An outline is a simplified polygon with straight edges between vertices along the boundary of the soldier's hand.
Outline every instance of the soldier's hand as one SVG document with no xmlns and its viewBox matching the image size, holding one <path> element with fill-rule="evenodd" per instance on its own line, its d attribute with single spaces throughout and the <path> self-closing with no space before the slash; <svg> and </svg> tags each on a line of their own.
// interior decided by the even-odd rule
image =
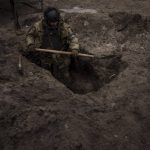
<svg viewBox="0 0 150 150">
<path fill-rule="evenodd" d="M 78 53 L 78 50 L 72 50 L 72 55 L 73 57 L 77 57 Z"/>
<path fill-rule="evenodd" d="M 35 51 L 35 46 L 36 45 L 32 44 L 28 46 L 28 51 Z"/>
</svg>

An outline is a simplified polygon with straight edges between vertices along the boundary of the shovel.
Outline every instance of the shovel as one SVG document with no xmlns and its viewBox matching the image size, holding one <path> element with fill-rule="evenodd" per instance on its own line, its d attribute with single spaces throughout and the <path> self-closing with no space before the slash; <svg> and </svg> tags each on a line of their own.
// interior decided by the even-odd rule
<svg viewBox="0 0 150 150">
<path fill-rule="evenodd" d="M 96 58 L 101 59 L 105 59 L 109 58 L 116 57 L 116 55 L 119 57 L 121 57 L 121 55 L 116 54 L 106 55 L 97 56 L 90 54 L 78 53 L 77 57 L 78 56 L 81 57 Z M 72 52 L 68 51 L 61 51 L 57 50 L 47 49 L 36 48 L 35 50 L 37 51 L 50 53 L 57 54 L 67 55 L 71 56 L 72 54 Z"/>
</svg>

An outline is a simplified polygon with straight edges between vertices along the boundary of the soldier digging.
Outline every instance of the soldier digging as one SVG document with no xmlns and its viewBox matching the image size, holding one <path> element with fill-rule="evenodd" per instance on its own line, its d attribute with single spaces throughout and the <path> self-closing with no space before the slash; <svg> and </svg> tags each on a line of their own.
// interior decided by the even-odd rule
<svg viewBox="0 0 150 150">
<path fill-rule="evenodd" d="M 35 52 L 35 48 L 49 49 L 65 51 L 70 51 L 72 52 L 72 56 L 77 56 L 79 51 L 79 45 L 77 37 L 75 36 L 70 27 L 70 26 L 63 21 L 60 15 L 60 13 L 58 9 L 52 7 L 48 7 L 45 11 L 44 14 L 44 18 L 38 22 L 33 25 L 29 30 L 26 37 L 27 46 L 27 50 L 32 52 L 33 53 L 37 53 L 39 52 Z M 52 72 L 53 71 L 57 68 L 57 71 L 62 72 L 63 76 L 66 80 L 68 79 L 70 75 L 69 72 L 69 66 L 71 62 L 71 57 L 63 55 L 55 54 L 48 54 L 49 60 L 49 62 L 48 62 L 51 67 Z"/>
</svg>

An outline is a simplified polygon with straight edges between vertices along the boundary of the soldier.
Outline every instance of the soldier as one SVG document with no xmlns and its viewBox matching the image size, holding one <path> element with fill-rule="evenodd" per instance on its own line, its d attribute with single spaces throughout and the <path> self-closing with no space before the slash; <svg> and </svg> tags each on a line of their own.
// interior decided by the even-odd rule
<svg viewBox="0 0 150 150">
<path fill-rule="evenodd" d="M 34 24 L 29 30 L 26 37 L 27 46 L 27 50 L 32 52 L 35 51 L 35 48 L 51 49 L 58 50 L 68 51 L 72 51 L 72 56 L 77 56 L 77 55 L 79 51 L 79 45 L 78 40 L 72 31 L 69 25 L 67 24 L 61 19 L 59 10 L 55 8 L 51 7 L 49 7 L 45 10 L 44 14 L 44 18 L 40 21 Z M 56 54 L 50 54 L 50 58 L 49 62 L 52 67 L 52 70 L 55 70 L 56 67 L 59 72 L 63 72 L 63 74 L 66 79 L 70 76 L 69 73 L 69 67 L 71 60 L 69 56 L 67 56 Z"/>
</svg>

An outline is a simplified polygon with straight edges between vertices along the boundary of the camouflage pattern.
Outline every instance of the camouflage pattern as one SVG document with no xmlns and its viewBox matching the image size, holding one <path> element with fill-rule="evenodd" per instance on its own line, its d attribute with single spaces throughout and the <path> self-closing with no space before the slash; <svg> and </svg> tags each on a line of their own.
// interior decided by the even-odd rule
<svg viewBox="0 0 150 150">
<path fill-rule="evenodd" d="M 40 63 L 43 64 L 48 64 L 49 68 L 51 68 L 52 73 L 56 74 L 59 76 L 56 78 L 62 79 L 62 78 L 66 80 L 66 82 L 69 82 L 69 66 L 71 62 L 71 61 L 70 57 L 64 55 L 54 54 L 50 54 L 48 56 L 45 52 L 44 54 L 41 52 L 32 52 L 35 54 L 33 54 L 36 58 L 40 57 L 40 61 L 44 61 Z M 78 40 L 71 30 L 70 26 L 62 21 L 60 21 L 58 27 L 58 31 L 60 36 L 61 42 L 62 40 L 62 45 L 68 45 L 67 49 L 58 49 L 61 50 L 65 50 L 70 51 L 75 50 L 79 50 L 79 45 Z M 43 21 L 45 20 L 41 20 L 33 25 L 29 30 L 26 37 L 27 49 L 28 51 L 28 46 L 34 44 L 36 48 L 42 48 L 43 40 L 45 29 L 44 27 L 48 25 Z M 49 38 L 45 43 L 50 42 Z M 47 47 L 47 48 L 52 49 L 51 47 Z"/>
<path fill-rule="evenodd" d="M 62 21 L 60 21 L 58 28 L 60 35 L 61 41 L 62 39 L 63 44 L 67 44 L 69 45 L 68 49 L 71 50 L 79 50 L 79 46 L 78 39 L 73 33 L 69 25 L 65 23 Z M 38 48 L 40 48 L 42 44 L 42 38 L 44 30 L 44 26 L 46 26 L 46 22 L 45 24 L 44 20 L 42 20 L 38 22 L 33 25 L 29 30 L 26 37 L 27 47 L 32 44 L 36 44 L 34 45 Z"/>
</svg>

